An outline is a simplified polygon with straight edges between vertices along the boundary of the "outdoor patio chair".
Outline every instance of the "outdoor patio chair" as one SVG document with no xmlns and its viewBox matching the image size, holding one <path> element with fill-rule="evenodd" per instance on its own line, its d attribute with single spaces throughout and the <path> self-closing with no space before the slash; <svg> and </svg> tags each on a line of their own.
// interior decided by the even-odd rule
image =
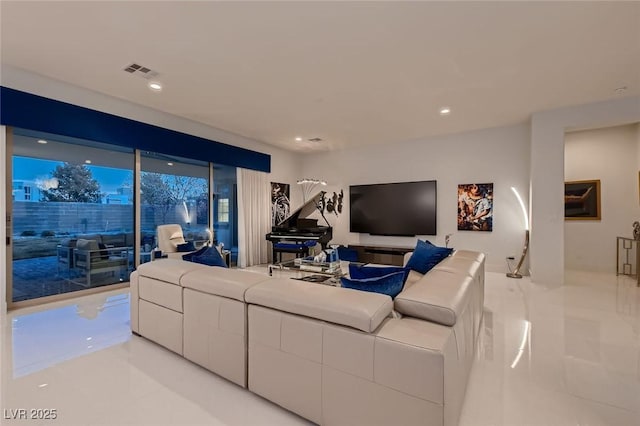
<svg viewBox="0 0 640 426">
<path fill-rule="evenodd" d="M 76 271 L 81 275 L 86 276 L 86 283 L 77 283 L 90 288 L 92 284 L 92 276 L 109 272 L 113 274 L 128 273 L 129 266 L 128 251 L 126 247 L 101 248 L 96 240 L 90 240 L 78 239 L 76 243 L 76 247 L 74 251 L 74 266 Z"/>
</svg>

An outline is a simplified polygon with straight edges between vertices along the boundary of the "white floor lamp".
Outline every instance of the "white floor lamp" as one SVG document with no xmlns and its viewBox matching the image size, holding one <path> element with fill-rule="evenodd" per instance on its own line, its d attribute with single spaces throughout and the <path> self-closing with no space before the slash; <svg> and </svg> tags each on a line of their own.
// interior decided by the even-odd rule
<svg viewBox="0 0 640 426">
<path fill-rule="evenodd" d="M 319 185 L 325 186 L 327 185 L 326 181 L 315 179 L 304 178 L 306 179 L 297 180 L 297 184 L 301 186 L 303 194 L 303 202 L 304 204 L 312 194 L 313 189 Z"/>
<path fill-rule="evenodd" d="M 521 197 L 515 188 L 511 186 L 511 189 L 514 193 L 518 200 L 522 209 L 524 219 L 525 227 L 525 240 L 522 254 L 520 259 L 514 271 L 506 274 L 507 277 L 520 279 L 523 276 L 519 273 L 521 268 L 528 251 L 529 241 L 529 224 L 528 215 L 523 201 Z"/>
</svg>

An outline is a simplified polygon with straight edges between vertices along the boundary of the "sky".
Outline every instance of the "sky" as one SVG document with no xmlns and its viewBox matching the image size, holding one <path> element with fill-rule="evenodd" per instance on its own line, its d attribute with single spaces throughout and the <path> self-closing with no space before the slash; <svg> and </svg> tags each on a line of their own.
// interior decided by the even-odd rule
<svg viewBox="0 0 640 426">
<path fill-rule="evenodd" d="M 49 179 L 56 167 L 64 162 L 44 160 L 14 156 L 13 159 L 13 180 L 19 180 L 34 181 L 37 179 Z M 116 189 L 123 186 L 124 183 L 132 184 L 132 171 L 97 166 L 85 165 L 92 172 L 93 178 L 99 182 L 100 186 L 100 191 L 104 193 L 116 193 Z"/>
</svg>

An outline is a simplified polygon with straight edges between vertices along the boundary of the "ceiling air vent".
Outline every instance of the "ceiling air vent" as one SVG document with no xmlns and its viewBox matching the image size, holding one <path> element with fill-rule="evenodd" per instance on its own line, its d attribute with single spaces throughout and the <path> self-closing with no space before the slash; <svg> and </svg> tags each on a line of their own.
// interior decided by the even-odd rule
<svg viewBox="0 0 640 426">
<path fill-rule="evenodd" d="M 312 142 L 317 143 L 322 141 L 322 139 L 317 137 L 313 138 L 308 139 L 309 142 Z"/>
<path fill-rule="evenodd" d="M 141 77 L 146 79 L 150 79 L 158 76 L 158 72 L 155 71 L 141 65 L 134 63 L 124 68 L 124 71 Z"/>
</svg>

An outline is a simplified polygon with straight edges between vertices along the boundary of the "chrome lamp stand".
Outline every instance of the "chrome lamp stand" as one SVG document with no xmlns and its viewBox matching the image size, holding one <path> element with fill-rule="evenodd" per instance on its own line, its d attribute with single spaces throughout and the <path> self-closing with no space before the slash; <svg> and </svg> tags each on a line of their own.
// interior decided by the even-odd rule
<svg viewBox="0 0 640 426">
<path fill-rule="evenodd" d="M 514 271 L 506 274 L 507 277 L 520 279 L 523 277 L 519 272 L 523 264 L 525 258 L 528 251 L 529 241 L 529 231 L 527 228 L 525 235 L 525 240 L 522 254 L 520 259 Z"/>
</svg>

